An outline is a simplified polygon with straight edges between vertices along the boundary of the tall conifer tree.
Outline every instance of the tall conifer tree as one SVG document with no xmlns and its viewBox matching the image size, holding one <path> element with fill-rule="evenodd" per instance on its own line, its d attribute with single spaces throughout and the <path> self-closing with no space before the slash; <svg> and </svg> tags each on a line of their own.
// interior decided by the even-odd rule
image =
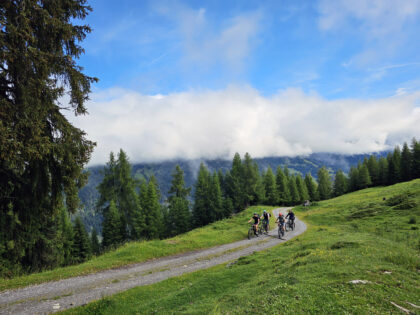
<svg viewBox="0 0 420 315">
<path fill-rule="evenodd" d="M 87 139 L 85 133 L 71 124 L 62 110 L 67 106 L 68 114 L 86 115 L 85 102 L 88 98 L 91 83 L 97 80 L 85 75 L 75 61 L 84 53 L 80 44 L 91 30 L 88 26 L 80 23 L 88 14 L 91 9 L 83 0 L 49 1 L 40 0 L 38 1 L 2 1 L 0 9 L 1 30 L 0 39 L 0 109 L 0 171 L 0 262 L 18 269 L 20 265 L 26 270 L 36 270 L 52 267 L 59 264 L 62 252 L 56 250 L 59 238 L 60 210 L 65 202 L 68 212 L 75 212 L 79 205 L 78 191 L 87 182 L 87 174 L 82 171 L 90 156 L 95 144 Z M 69 95 L 69 103 L 62 106 L 59 101 L 64 95 Z"/>
<path fill-rule="evenodd" d="M 343 171 L 339 170 L 336 173 L 335 177 L 333 190 L 334 196 L 340 196 L 346 193 L 348 188 L 347 179 L 344 174 Z"/>
<path fill-rule="evenodd" d="M 379 173 L 379 166 L 378 161 L 374 155 L 371 155 L 368 160 L 367 164 L 368 168 L 372 183 L 373 186 L 377 186 L 380 184 Z"/>
<path fill-rule="evenodd" d="M 270 167 L 269 166 L 266 172 L 265 171 L 264 180 L 264 184 L 266 196 L 266 203 L 270 205 L 276 205 L 277 203 L 277 192 L 275 178 L 273 173 Z"/>
<path fill-rule="evenodd" d="M 288 180 L 288 185 L 290 193 L 291 198 L 291 205 L 298 205 L 301 199 L 299 192 L 297 188 L 296 181 L 294 176 L 290 176 Z"/>
<path fill-rule="evenodd" d="M 291 200 L 290 193 L 287 181 L 287 179 L 279 165 L 276 171 L 276 186 L 278 202 L 283 205 L 287 205 L 290 204 Z"/>
<path fill-rule="evenodd" d="M 168 224 L 170 236 L 180 234 L 186 232 L 190 229 L 191 225 L 191 214 L 190 214 L 188 197 L 191 189 L 185 187 L 184 173 L 180 166 L 177 164 L 175 170 L 172 174 L 172 183 L 169 192 L 170 195 L 168 199 L 169 203 L 169 209 L 168 216 L 169 220 Z"/>
<path fill-rule="evenodd" d="M 412 156 L 409 148 L 407 144 L 408 143 L 404 143 L 401 155 L 401 163 L 400 167 L 401 173 L 401 180 L 403 181 L 407 181 L 411 179 L 412 161 Z"/>
<path fill-rule="evenodd" d="M 378 162 L 379 175 L 377 176 L 379 177 L 378 184 L 381 185 L 387 185 L 388 181 L 388 162 L 386 158 L 382 157 L 381 157 Z"/>
<path fill-rule="evenodd" d="M 192 215 L 193 215 L 193 222 L 196 227 L 200 227 L 208 224 L 212 222 L 213 220 L 212 214 L 209 208 L 208 197 L 210 182 L 209 178 L 210 178 L 209 172 L 202 162 L 200 165 L 198 176 L 195 185 L 194 203 Z"/>
<path fill-rule="evenodd" d="M 419 142 L 414 138 L 413 138 L 411 146 L 412 161 L 412 165 L 411 170 L 412 178 L 417 179 L 415 178 L 420 178 L 420 142 Z"/>
<path fill-rule="evenodd" d="M 73 259 L 78 263 L 85 261 L 91 257 L 91 252 L 90 241 L 84 225 L 82 221 L 79 216 L 75 218 L 74 227 L 74 232 L 73 255 Z"/>
<path fill-rule="evenodd" d="M 317 186 L 310 173 L 307 173 L 305 177 L 305 183 L 308 191 L 309 197 L 311 201 L 315 201 L 318 200 L 317 191 Z"/>
<path fill-rule="evenodd" d="M 332 192 L 332 188 L 331 179 L 327 169 L 324 166 L 318 170 L 318 193 L 321 201 L 322 200 L 329 199 L 331 196 Z"/>
<path fill-rule="evenodd" d="M 309 194 L 306 187 L 305 183 L 300 174 L 299 173 L 296 177 L 296 184 L 298 191 L 300 199 L 300 203 L 302 203 L 309 199 Z"/>
<path fill-rule="evenodd" d="M 372 184 L 368 168 L 367 163 L 362 163 L 364 164 L 359 165 L 358 174 L 358 181 L 359 189 L 362 189 L 370 187 Z"/>
</svg>

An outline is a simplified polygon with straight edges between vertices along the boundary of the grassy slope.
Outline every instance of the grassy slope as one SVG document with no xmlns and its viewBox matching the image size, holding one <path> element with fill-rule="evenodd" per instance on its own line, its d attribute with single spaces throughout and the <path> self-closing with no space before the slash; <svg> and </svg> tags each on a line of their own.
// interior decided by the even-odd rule
<svg viewBox="0 0 420 315">
<path fill-rule="evenodd" d="M 375 314 L 402 313 L 390 302 L 392 301 L 414 312 L 420 312 L 405 302 L 410 302 L 420 306 L 420 234 L 418 229 L 420 225 L 420 180 L 382 188 L 373 188 L 353 193 L 320 203 L 309 210 L 297 209 L 297 213 L 308 225 L 308 231 L 297 238 L 268 250 L 240 259 L 231 268 L 224 265 L 167 280 L 153 285 L 136 288 L 67 312 L 71 314 L 161 314 L 172 313 L 201 314 L 205 313 L 222 314 L 253 314 L 257 313 L 280 314 Z M 407 191 L 411 192 L 410 201 L 416 203 L 415 208 L 399 210 L 386 204 L 382 199 L 401 194 Z M 368 284 L 349 284 L 350 280 L 369 280 Z"/>
<path fill-rule="evenodd" d="M 171 255 L 233 242 L 245 238 L 248 227 L 246 223 L 254 211 L 262 212 L 262 209 L 273 209 L 273 207 L 265 206 L 256 206 L 248 209 L 229 219 L 216 222 L 205 227 L 196 229 L 185 234 L 165 240 L 158 240 L 138 242 L 130 242 L 118 249 L 107 253 L 82 264 L 73 266 L 66 267 L 10 279 L 0 279 L 0 291 L 49 281 L 63 279 L 71 277 L 89 274 L 103 270 L 146 261 L 155 258 Z"/>
</svg>

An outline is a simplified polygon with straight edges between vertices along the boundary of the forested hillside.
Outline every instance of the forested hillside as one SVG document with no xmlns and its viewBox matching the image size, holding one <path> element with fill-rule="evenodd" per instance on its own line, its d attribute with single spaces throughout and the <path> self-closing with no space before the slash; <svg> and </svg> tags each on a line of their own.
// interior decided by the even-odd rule
<svg viewBox="0 0 420 315">
<path fill-rule="evenodd" d="M 178 160 L 166 161 L 158 163 L 136 163 L 132 165 L 132 175 L 139 180 L 143 179 L 148 180 L 152 175 L 156 177 L 157 182 L 161 192 L 162 202 L 167 199 L 171 183 L 171 175 L 176 165 L 179 165 L 184 172 L 186 186 L 194 189 L 194 185 L 198 172 L 201 161 L 205 164 L 210 172 L 221 170 L 225 173 L 231 166 L 232 160 L 218 160 Z M 266 170 L 269 166 L 272 170 L 276 170 L 278 166 L 282 167 L 287 166 L 291 173 L 299 173 L 303 175 L 310 173 L 312 177 L 317 178 L 317 172 L 322 166 L 326 166 L 332 175 L 339 169 L 348 174 L 351 166 L 355 166 L 369 155 L 347 155 L 320 153 L 316 153 L 305 157 L 270 157 L 253 159 L 258 165 L 260 171 Z M 96 188 L 103 179 L 102 172 L 105 166 L 96 166 L 87 168 L 89 175 L 88 183 L 79 191 L 82 207 L 80 214 L 88 230 L 94 227 L 99 231 L 101 230 L 102 215 L 95 211 L 95 205 L 99 196 Z M 385 156 L 388 152 L 382 152 L 377 154 L 378 157 Z"/>
</svg>

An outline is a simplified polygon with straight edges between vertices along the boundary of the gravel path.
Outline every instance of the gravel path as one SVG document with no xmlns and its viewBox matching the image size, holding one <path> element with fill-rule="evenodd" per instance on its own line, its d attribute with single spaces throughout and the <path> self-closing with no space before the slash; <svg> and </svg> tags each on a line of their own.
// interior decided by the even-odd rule
<svg viewBox="0 0 420 315">
<path fill-rule="evenodd" d="M 250 255 L 254 252 L 266 249 L 288 240 L 306 231 L 306 226 L 302 221 L 295 219 L 296 227 L 294 231 L 287 232 L 282 240 L 277 238 L 277 226 L 266 235 L 249 240 L 247 239 L 207 249 L 162 258 L 117 269 L 106 270 L 98 273 L 35 285 L 19 289 L 0 292 L 0 314 L 44 314 L 79 306 L 131 288 L 155 283 L 176 276 L 235 260 L 242 256 Z M 280 208 L 273 211 L 277 217 L 278 211 L 286 212 L 288 208 Z M 274 219 L 270 225 L 274 226 Z"/>
</svg>

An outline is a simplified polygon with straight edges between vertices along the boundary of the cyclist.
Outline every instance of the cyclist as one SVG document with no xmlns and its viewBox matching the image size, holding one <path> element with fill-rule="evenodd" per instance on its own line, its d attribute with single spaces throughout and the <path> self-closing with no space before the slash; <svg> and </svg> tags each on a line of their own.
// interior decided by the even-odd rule
<svg viewBox="0 0 420 315">
<path fill-rule="evenodd" d="M 269 231 L 269 220 L 271 216 L 270 213 L 269 213 L 265 210 L 263 210 L 263 215 L 259 218 L 262 219 L 263 225 L 263 227 L 265 223 L 267 227 L 267 231 Z"/>
<path fill-rule="evenodd" d="M 286 214 L 286 219 L 290 218 L 289 219 L 290 223 L 290 226 L 294 226 L 293 225 L 295 218 L 295 216 L 292 210 L 289 210 L 287 216 Z"/>
<path fill-rule="evenodd" d="M 258 236 L 257 230 L 258 232 L 258 226 L 260 222 L 260 218 L 258 214 L 256 213 L 255 212 L 252 218 L 251 216 L 251 219 L 247 222 L 250 223 L 253 221 L 254 231 L 255 235 Z"/>
<path fill-rule="evenodd" d="M 284 232 L 285 219 L 283 214 L 280 211 L 278 217 L 275 222 L 277 223 L 278 221 L 278 226 L 281 226 L 281 228 L 283 231 Z"/>
</svg>

